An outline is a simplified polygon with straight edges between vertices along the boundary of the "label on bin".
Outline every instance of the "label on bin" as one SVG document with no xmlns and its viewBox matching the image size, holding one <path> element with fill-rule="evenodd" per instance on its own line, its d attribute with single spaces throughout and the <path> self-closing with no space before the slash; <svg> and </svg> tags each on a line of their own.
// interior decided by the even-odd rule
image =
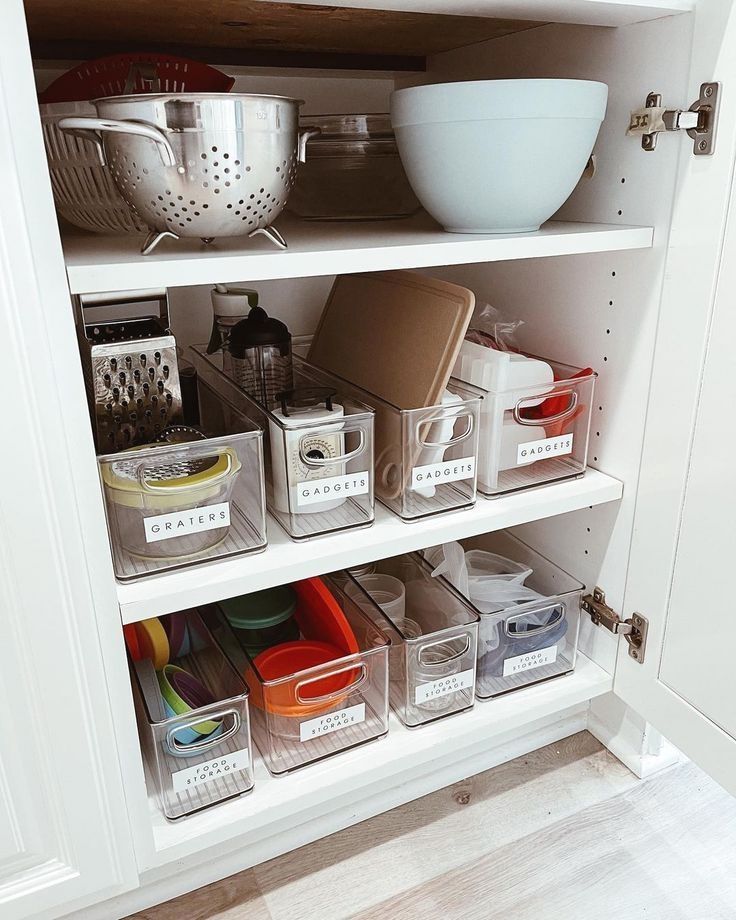
<svg viewBox="0 0 736 920">
<path fill-rule="evenodd" d="M 244 749 L 234 752 L 228 752 L 212 760 L 172 773 L 173 791 L 177 793 L 194 789 L 202 785 L 219 779 L 223 779 L 233 774 L 250 768 L 250 758 L 248 749 Z"/>
<path fill-rule="evenodd" d="M 467 457 L 456 460 L 444 461 L 412 468 L 411 489 L 415 491 L 429 486 L 458 481 L 472 479 L 475 475 L 476 466 L 475 457 Z"/>
<path fill-rule="evenodd" d="M 363 703 L 334 712 L 300 723 L 300 741 L 303 742 L 361 723 L 365 721 L 365 704 Z"/>
<path fill-rule="evenodd" d="M 474 680 L 474 672 L 472 668 L 419 685 L 415 687 L 415 704 L 419 705 L 428 701 L 465 689 L 472 688 Z"/>
<path fill-rule="evenodd" d="M 573 447 L 573 433 L 518 444 L 516 466 L 531 463 L 543 459 L 560 456 L 572 453 Z"/>
<path fill-rule="evenodd" d="M 150 543 L 201 532 L 230 526 L 230 502 L 223 502 L 216 504 L 203 506 L 182 511 L 153 516 L 144 518 L 146 542 Z"/>
<path fill-rule="evenodd" d="M 537 668 L 555 662 L 557 657 L 557 644 L 549 647 L 532 651 L 526 654 L 510 658 L 504 660 L 503 673 L 503 677 L 510 676 L 525 671 Z"/>
<path fill-rule="evenodd" d="M 368 471 L 363 471 L 343 475 L 303 481 L 298 483 L 296 487 L 296 506 L 300 507 L 321 502 L 344 498 L 368 493 L 369 489 L 370 475 Z"/>
</svg>

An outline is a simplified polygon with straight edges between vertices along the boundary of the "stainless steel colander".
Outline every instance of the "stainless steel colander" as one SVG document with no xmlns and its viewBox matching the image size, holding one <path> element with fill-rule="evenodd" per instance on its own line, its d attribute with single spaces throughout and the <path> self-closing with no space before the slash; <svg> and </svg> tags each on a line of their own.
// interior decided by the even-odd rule
<svg viewBox="0 0 736 920">
<path fill-rule="evenodd" d="M 298 110 L 303 101 L 286 97 L 245 94 L 184 94 L 123 95 L 93 100 L 98 118 L 72 117 L 60 120 L 60 129 L 96 142 L 121 195 L 151 230 L 141 251 L 148 255 L 163 237 L 200 237 L 207 243 L 216 237 L 264 234 L 283 249 L 287 245 L 272 223 L 284 207 L 296 177 L 297 162 L 304 162 L 307 140 L 320 131 L 308 128 L 298 131 Z"/>
</svg>

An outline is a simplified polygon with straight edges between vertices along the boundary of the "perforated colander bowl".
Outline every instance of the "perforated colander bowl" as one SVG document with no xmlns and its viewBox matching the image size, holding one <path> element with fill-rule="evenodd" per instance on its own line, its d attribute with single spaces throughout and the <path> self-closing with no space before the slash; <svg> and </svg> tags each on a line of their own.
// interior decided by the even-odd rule
<svg viewBox="0 0 736 920">
<path fill-rule="evenodd" d="M 299 133 L 298 113 L 301 100 L 284 97 L 243 94 L 158 94 L 110 97 L 93 100 L 99 118 L 65 118 L 59 124 L 62 129 L 97 142 L 121 195 L 152 231 L 142 250 L 149 253 L 163 236 L 212 238 L 266 233 L 278 245 L 286 246 L 279 234 L 269 227 L 284 207 L 295 180 L 298 160 L 303 160 L 307 139 L 318 131 L 306 129 Z"/>
</svg>

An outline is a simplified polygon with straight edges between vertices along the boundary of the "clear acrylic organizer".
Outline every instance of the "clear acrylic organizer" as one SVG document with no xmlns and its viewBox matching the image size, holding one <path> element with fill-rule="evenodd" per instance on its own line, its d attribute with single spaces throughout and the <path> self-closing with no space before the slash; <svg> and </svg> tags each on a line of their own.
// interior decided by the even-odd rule
<svg viewBox="0 0 736 920">
<path fill-rule="evenodd" d="M 247 686 L 216 644 L 195 610 L 171 615 L 180 618 L 187 635 L 186 654 L 171 658 L 170 664 L 182 669 L 204 687 L 214 701 L 208 704 L 189 708 L 188 712 L 178 715 L 167 713 L 152 660 L 129 661 L 137 721 L 144 759 L 165 816 L 170 819 L 177 819 L 250 791 L 254 785 Z"/>
<path fill-rule="evenodd" d="M 190 355 L 200 377 L 219 394 L 236 403 L 245 414 L 264 431 L 267 506 L 270 512 L 293 539 L 305 539 L 332 532 L 370 525 L 374 519 L 373 450 L 374 410 L 342 392 L 333 392 L 330 401 L 336 418 L 330 419 L 331 410 L 321 412 L 319 422 L 307 416 L 300 422 L 297 414 L 290 418 L 276 407 L 268 409 L 250 397 L 222 371 L 222 355 L 207 355 L 204 346 L 192 346 Z M 294 385 L 296 392 L 321 389 L 321 381 L 301 363 L 294 367 Z"/>
<path fill-rule="evenodd" d="M 270 773 L 279 776 L 384 736 L 388 731 L 388 706 L 389 640 L 344 592 L 336 579 L 324 575 L 322 579 L 341 609 L 357 644 L 358 652 L 344 655 L 324 664 L 301 670 L 276 680 L 265 680 L 252 659 L 237 640 L 221 611 L 215 606 L 206 608 L 204 615 L 217 640 L 236 668 L 245 678 L 251 690 L 251 723 L 253 738 Z"/>
<path fill-rule="evenodd" d="M 589 437 L 596 373 L 592 371 L 583 375 L 582 369 L 539 357 L 553 369 L 555 380 L 548 385 L 501 390 L 482 390 L 477 478 L 477 490 L 488 498 L 560 480 L 582 476 L 586 468 Z"/>
<path fill-rule="evenodd" d="M 435 514 L 471 507 L 476 501 L 476 472 L 482 390 L 451 378 L 443 403 L 416 409 L 401 409 L 377 396 L 310 364 L 295 354 L 294 363 L 322 382 L 336 386 L 375 409 L 375 494 L 379 501 L 404 520 L 413 521 Z"/>
<path fill-rule="evenodd" d="M 346 583 L 346 591 L 391 639 L 390 662 L 390 701 L 392 707 L 406 727 L 415 728 L 472 708 L 474 703 L 479 616 L 469 602 L 443 577 L 431 577 L 432 568 L 417 552 L 380 561 L 365 567 L 365 574 L 339 573 Z M 405 588 L 401 602 L 382 595 L 381 580 L 376 575 L 398 580 Z"/>
<path fill-rule="evenodd" d="M 115 576 L 122 582 L 193 564 L 259 551 L 266 547 L 263 434 L 255 424 L 229 402 L 214 393 L 203 381 L 198 380 L 200 428 L 209 436 L 203 440 L 147 446 L 98 457 Z"/>
<path fill-rule="evenodd" d="M 524 579 L 524 585 L 541 595 L 541 599 L 497 609 L 498 605 L 482 606 L 470 597 L 480 616 L 476 694 L 479 699 L 487 699 L 574 671 L 577 649 L 583 585 L 543 556 L 508 532 L 501 531 L 463 541 L 466 549 L 482 549 L 521 563 L 533 572 Z"/>
</svg>

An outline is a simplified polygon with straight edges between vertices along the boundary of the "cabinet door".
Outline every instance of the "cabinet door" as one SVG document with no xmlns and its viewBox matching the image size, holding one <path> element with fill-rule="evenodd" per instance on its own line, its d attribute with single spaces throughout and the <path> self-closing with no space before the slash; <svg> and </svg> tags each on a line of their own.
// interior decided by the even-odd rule
<svg viewBox="0 0 736 920">
<path fill-rule="evenodd" d="M 118 616 L 111 572 L 90 569 L 85 544 L 100 537 L 83 531 L 74 485 L 76 470 L 69 444 L 79 444 L 88 460 L 87 477 L 96 475 L 79 365 L 68 358 L 76 352 L 64 269 L 43 150 L 21 0 L 4 0 L 0 41 L 0 174 L 3 180 L 0 213 L 0 374 L 2 378 L 0 453 L 0 819 L 0 916 L 5 920 L 58 917 L 138 884 L 115 741 L 91 582 L 108 579 L 109 617 Z"/>
<path fill-rule="evenodd" d="M 668 254 L 625 601 L 625 616 L 637 611 L 649 619 L 650 628 L 644 663 L 635 663 L 622 640 L 618 653 L 614 690 L 695 761 L 736 794 L 736 669 L 733 662 L 736 637 L 733 592 L 736 507 L 736 427 L 733 422 L 736 405 L 736 199 L 733 173 L 736 121 L 736 17 L 730 4 L 715 0 L 698 6 L 690 95 L 696 99 L 701 81 L 720 80 L 723 86 L 717 151 L 713 157 L 694 158 L 689 138 L 661 137 L 660 143 L 682 143 L 680 178 Z"/>
</svg>

